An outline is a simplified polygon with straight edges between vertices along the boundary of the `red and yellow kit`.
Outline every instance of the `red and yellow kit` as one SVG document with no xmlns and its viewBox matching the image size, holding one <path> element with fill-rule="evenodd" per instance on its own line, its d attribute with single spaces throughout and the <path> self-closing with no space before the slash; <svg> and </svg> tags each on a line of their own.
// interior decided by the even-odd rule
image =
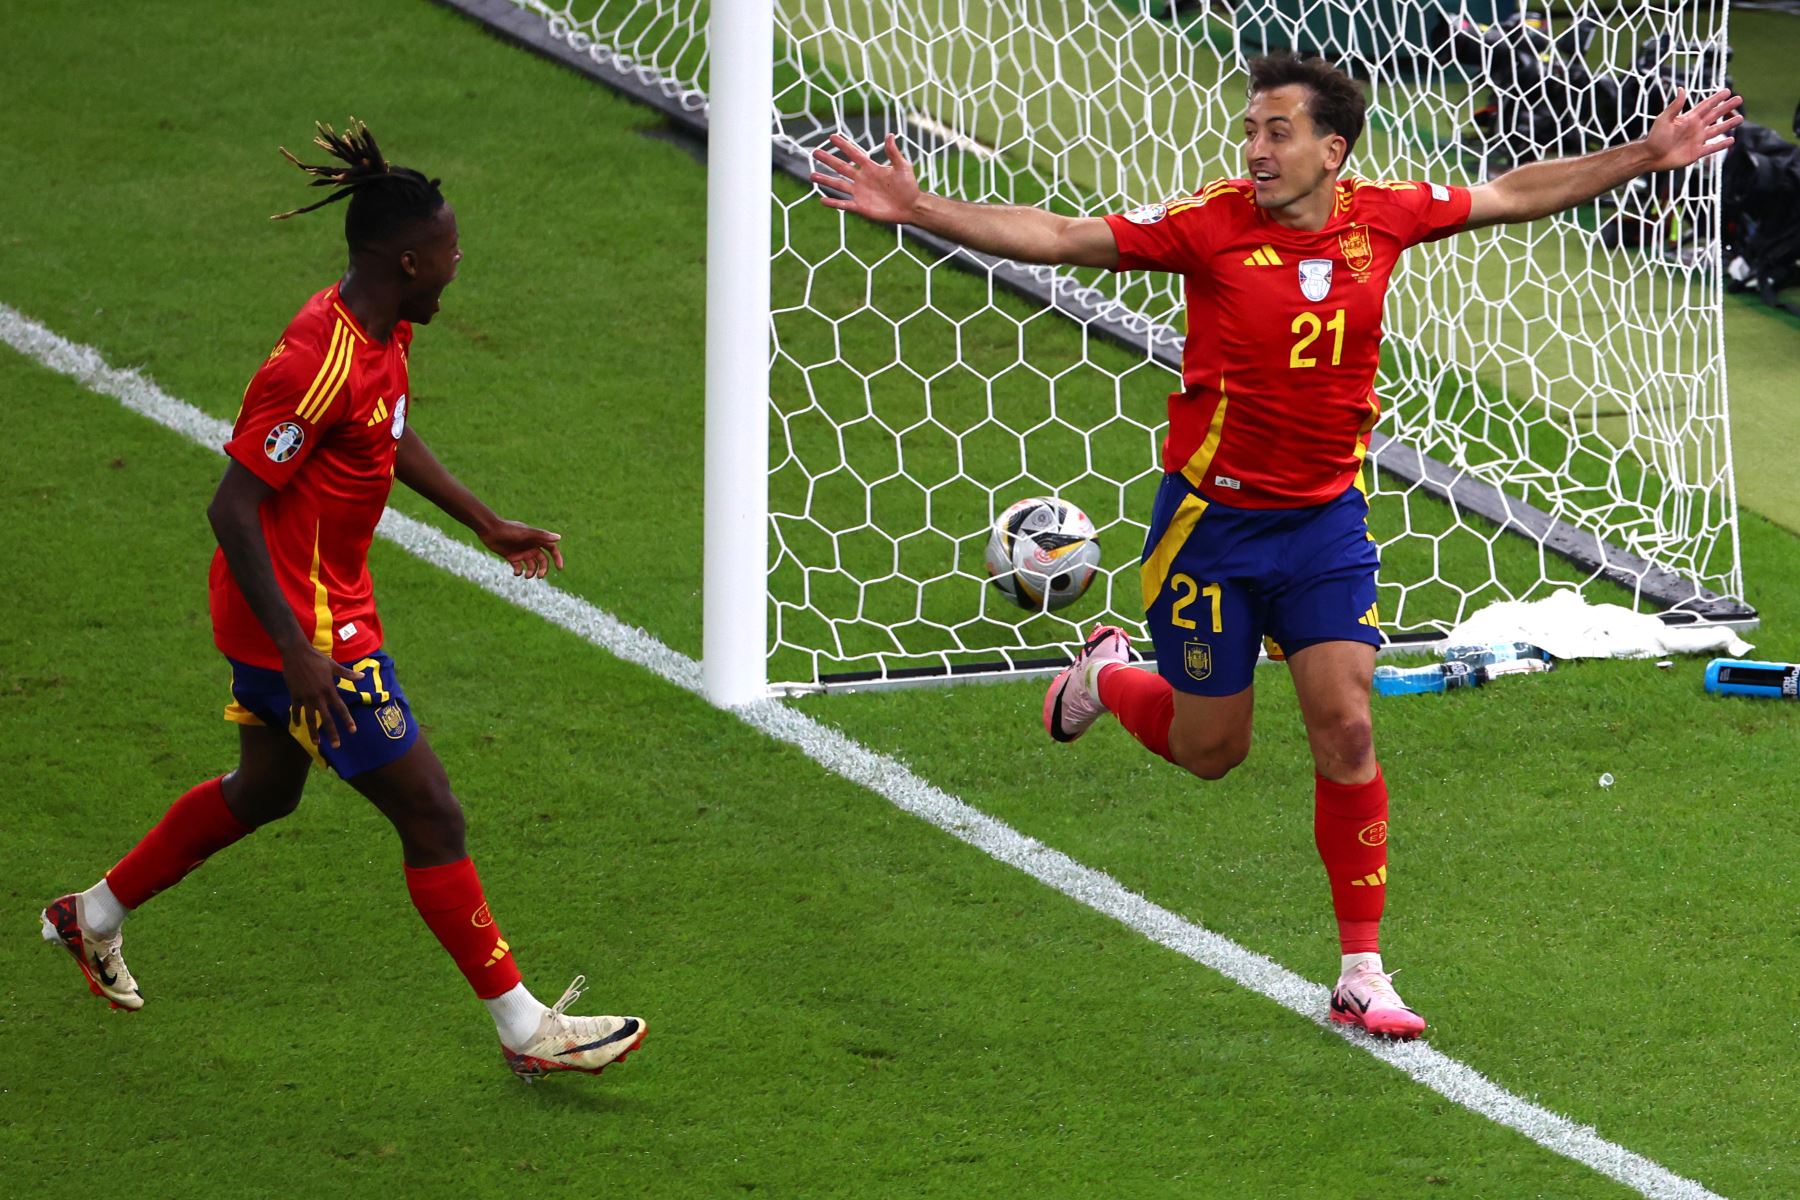
<svg viewBox="0 0 1800 1200">
<path fill-rule="evenodd" d="M 374 340 L 347 310 L 335 285 L 306 301 L 247 388 L 225 453 L 277 490 L 260 508 L 262 529 L 279 586 L 313 645 L 337 662 L 356 660 L 372 653 L 383 643 L 367 562 L 368 548 L 392 486 L 396 453 L 406 418 L 411 324 L 401 321 L 385 343 Z M 280 669 L 282 659 L 217 551 L 210 571 L 210 605 L 216 645 L 227 657 L 253 666 Z"/>
<path fill-rule="evenodd" d="M 1420 182 L 1376 182 L 1340 180 L 1331 219 L 1317 233 L 1287 229 L 1258 209 L 1249 180 L 1218 180 L 1194 195 L 1106 217 L 1118 244 L 1120 270 L 1153 269 L 1184 275 L 1188 322 L 1183 361 L 1183 391 L 1171 395 L 1162 464 L 1210 500 L 1243 508 L 1300 508 L 1333 500 L 1355 482 L 1380 406 L 1374 392 L 1385 290 L 1402 249 L 1457 232 L 1471 211 L 1468 189 Z"/>
</svg>

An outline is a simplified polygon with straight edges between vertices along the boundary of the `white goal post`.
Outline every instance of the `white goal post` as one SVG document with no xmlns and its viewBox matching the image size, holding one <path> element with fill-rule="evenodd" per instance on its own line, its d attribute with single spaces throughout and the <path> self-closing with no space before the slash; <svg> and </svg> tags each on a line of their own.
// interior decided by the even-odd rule
<svg viewBox="0 0 1800 1200">
<path fill-rule="evenodd" d="M 1590 150 L 1634 136 L 1679 83 L 1704 94 L 1724 79 L 1726 0 L 1573 3 L 1542 22 L 1508 20 L 1513 4 L 1415 0 L 710 0 L 444 0 L 524 44 L 656 107 L 706 145 L 709 160 L 705 673 L 714 700 L 740 704 L 771 692 L 1011 676 L 1053 668 L 1096 619 L 1142 628 L 1137 562 L 1155 484 L 1165 393 L 1177 386 L 1183 315 L 1179 279 L 1067 271 L 988 260 L 913 230 L 889 230 L 825 209 L 805 180 L 810 150 L 838 130 L 873 148 L 895 133 L 929 189 L 968 199 L 1099 214 L 1173 196 L 1242 172 L 1236 138 L 1249 56 L 1271 49 L 1319 50 L 1354 73 L 1370 95 L 1369 126 L 1347 169 L 1361 179 L 1475 183 L 1519 161 Z M 1717 156 L 1542 222 L 1470 233 L 1408 252 L 1390 285 L 1370 473 L 1371 527 L 1382 548 L 1381 619 L 1395 641 L 1433 639 L 1486 603 L 1569 587 L 1683 620 L 1752 624 L 1739 557 L 1724 365 Z M 995 515 L 1033 494 L 1077 503 L 1099 527 L 1103 570 L 1084 600 L 1057 612 L 1020 612 L 987 584 L 981 551 Z"/>
</svg>

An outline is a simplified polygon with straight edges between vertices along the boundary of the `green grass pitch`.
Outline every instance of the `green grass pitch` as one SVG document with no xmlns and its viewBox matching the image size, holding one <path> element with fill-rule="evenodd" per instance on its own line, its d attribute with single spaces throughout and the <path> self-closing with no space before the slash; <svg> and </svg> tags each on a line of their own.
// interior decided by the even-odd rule
<svg viewBox="0 0 1800 1200">
<path fill-rule="evenodd" d="M 151 1004 L 136 1016 L 106 1011 L 36 934 L 36 909 L 60 891 L 89 884 L 185 787 L 231 764 L 224 671 L 207 634 L 205 504 L 222 466 L 214 456 L 8 351 L 0 351 L 0 551 L 8 565 L 0 680 L 0 1193 L 88 1198 L 105 1183 L 146 1197 L 843 1196 L 1615 1197 L 1632 1192 L 1442 1099 L 1316 1028 L 939 833 L 655 678 L 378 542 L 373 561 L 393 655 L 470 816 L 470 843 L 496 912 L 540 997 L 585 971 L 596 1003 L 651 1020 L 645 1049 L 607 1076 L 524 1088 L 503 1071 L 487 1019 L 407 904 L 394 836 L 350 789 L 319 775 L 298 815 L 231 849 L 132 919 L 126 948 Z M 469 258 L 413 358 L 417 428 L 496 508 L 565 533 L 567 588 L 691 655 L 698 653 L 704 171 L 647 114 L 421 0 L 250 5 L 152 0 L 131 12 L 59 7 L 10 23 L 0 99 L 0 299 L 223 419 L 291 310 L 340 266 L 338 217 L 270 224 L 304 182 L 273 150 L 302 141 L 313 118 L 365 117 L 398 159 L 444 176 Z M 1794 1143 L 1797 817 L 1790 791 L 1800 708 L 1705 698 L 1698 664 L 1592 663 L 1466 695 L 1381 703 L 1376 731 L 1395 797 L 1388 957 L 1444 1053 L 1733 1200 L 1800 1194 Z M 1254 757 L 1225 783 L 1201 787 L 1108 726 L 1070 752 L 1043 742 L 1033 685 L 808 699 L 801 706 L 951 792 L 1174 910 L 1319 981 L 1336 967 L 1326 890 L 1311 847 L 1309 760 L 1285 676 L 1264 672 Z M 1743 549 L 1765 657 L 1800 660 L 1799 539 L 1746 512 Z M 1775 402 L 1746 384 L 1732 345 L 1739 409 Z"/>
</svg>

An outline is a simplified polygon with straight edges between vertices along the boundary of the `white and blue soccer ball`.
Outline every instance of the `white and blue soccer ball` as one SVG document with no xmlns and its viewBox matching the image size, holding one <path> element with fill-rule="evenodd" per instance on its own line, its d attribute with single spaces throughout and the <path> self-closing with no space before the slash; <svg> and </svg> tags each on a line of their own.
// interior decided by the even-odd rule
<svg viewBox="0 0 1800 1200">
<path fill-rule="evenodd" d="M 1028 610 L 1043 611 L 1064 608 L 1081 598 L 1096 576 L 1100 563 L 1100 549 L 1094 524 L 1082 511 L 1059 499 L 1035 497 L 1012 504 L 995 520 L 986 546 L 985 565 L 994 586 L 1013 603 Z"/>
</svg>

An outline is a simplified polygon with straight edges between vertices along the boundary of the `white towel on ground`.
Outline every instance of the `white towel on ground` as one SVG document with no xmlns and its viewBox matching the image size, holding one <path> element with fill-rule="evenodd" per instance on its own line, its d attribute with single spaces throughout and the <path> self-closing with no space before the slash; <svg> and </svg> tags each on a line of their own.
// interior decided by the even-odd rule
<svg viewBox="0 0 1800 1200">
<path fill-rule="evenodd" d="M 1667 626 L 1655 616 L 1612 604 L 1590 604 L 1575 590 L 1565 588 L 1537 601 L 1497 601 L 1469 617 L 1448 634 L 1451 644 L 1485 644 L 1521 641 L 1540 647 L 1558 659 L 1601 657 L 1632 658 L 1722 651 L 1739 658 L 1754 647 L 1723 625 Z"/>
</svg>

